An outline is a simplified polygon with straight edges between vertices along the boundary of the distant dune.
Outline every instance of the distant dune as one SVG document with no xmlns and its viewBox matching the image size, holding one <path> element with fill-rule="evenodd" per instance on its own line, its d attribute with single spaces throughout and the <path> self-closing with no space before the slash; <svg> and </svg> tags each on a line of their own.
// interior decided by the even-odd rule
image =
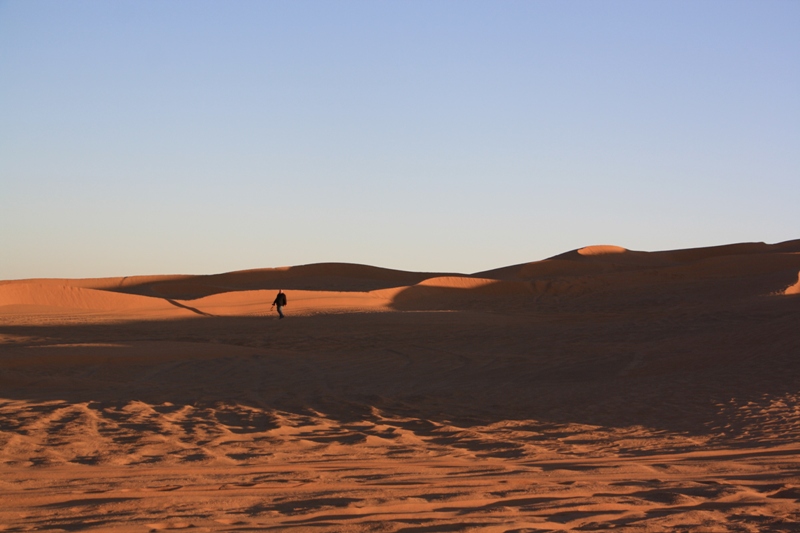
<svg viewBox="0 0 800 533">
<path fill-rule="evenodd" d="M 797 294 L 797 283 L 791 284 L 800 266 L 800 239 L 777 244 L 751 243 L 658 252 L 642 252 L 609 245 L 590 246 L 538 261 L 471 274 L 417 273 L 344 263 L 328 263 L 241 271 L 212 275 L 137 276 L 120 278 L 81 279 L 49 279 L 0 281 L 0 313 L 10 314 L 29 313 L 97 312 L 162 318 L 166 316 L 185 317 L 187 313 L 230 316 L 266 314 L 269 310 L 274 292 L 281 288 L 292 293 L 290 308 L 301 314 L 326 312 L 389 311 L 395 309 L 454 309 L 486 306 L 524 308 L 549 299 L 628 290 L 650 284 L 654 293 L 685 291 L 686 285 L 698 280 L 742 278 L 742 284 L 727 288 L 734 293 L 757 295 L 782 292 L 787 295 Z"/>
<path fill-rule="evenodd" d="M 440 531 L 619 531 L 628 533 L 678 531 L 800 531 L 800 239 L 777 244 L 751 243 L 646 253 L 609 245 L 588 246 L 543 260 L 471 274 L 407 272 L 354 264 L 330 263 L 204 275 L 139 276 L 97 279 L 33 279 L 0 282 L 0 531 L 278 531 L 422 533 Z M 279 320 L 271 304 L 279 288 L 287 293 L 286 320 Z"/>
</svg>

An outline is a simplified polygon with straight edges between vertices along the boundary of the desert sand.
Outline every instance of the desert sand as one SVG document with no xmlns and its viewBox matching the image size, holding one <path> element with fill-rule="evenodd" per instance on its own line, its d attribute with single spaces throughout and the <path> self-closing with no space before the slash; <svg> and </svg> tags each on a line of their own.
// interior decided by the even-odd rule
<svg viewBox="0 0 800 533">
<path fill-rule="evenodd" d="M 474 274 L 406 272 L 353 264 L 320 264 L 199 276 L 159 276 L 94 279 L 32 279 L 0 282 L 0 531 L 114 531 L 507 532 L 540 531 L 800 531 L 800 240 L 776 244 L 752 243 L 659 252 L 637 252 L 614 246 L 592 246 L 544 260 Z M 287 319 L 279 320 L 269 306 L 279 288 L 288 293 Z"/>
</svg>

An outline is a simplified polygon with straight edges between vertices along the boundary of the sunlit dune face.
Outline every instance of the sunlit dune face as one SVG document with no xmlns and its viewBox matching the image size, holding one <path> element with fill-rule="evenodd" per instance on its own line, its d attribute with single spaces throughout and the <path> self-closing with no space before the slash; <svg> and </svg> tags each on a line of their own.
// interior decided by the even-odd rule
<svg viewBox="0 0 800 533">
<path fill-rule="evenodd" d="M 449 277 L 438 277 L 425 280 L 418 284 L 422 286 L 446 288 L 459 289 L 471 289 L 481 287 L 498 283 L 497 280 L 477 278 L 457 277 L 451 276 Z"/>
<path fill-rule="evenodd" d="M 619 254 L 629 251 L 622 247 L 611 245 L 596 245 L 582 248 L 578 250 L 578 254 L 585 256 L 590 256 L 612 254 Z"/>
<path fill-rule="evenodd" d="M 798 274 L 798 280 L 792 285 L 786 288 L 784 292 L 785 295 L 795 295 L 800 294 L 800 271 Z"/>
</svg>

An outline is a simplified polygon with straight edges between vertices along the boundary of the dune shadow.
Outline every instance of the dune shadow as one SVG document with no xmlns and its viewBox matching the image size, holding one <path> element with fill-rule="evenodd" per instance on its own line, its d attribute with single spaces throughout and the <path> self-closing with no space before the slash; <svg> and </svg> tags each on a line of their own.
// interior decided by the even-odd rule
<svg viewBox="0 0 800 533">
<path fill-rule="evenodd" d="M 198 315 L 202 316 L 211 317 L 215 315 L 207 313 L 195 308 L 176 301 L 172 299 L 168 298 L 162 298 L 167 302 L 176 307 L 188 310 Z"/>
</svg>

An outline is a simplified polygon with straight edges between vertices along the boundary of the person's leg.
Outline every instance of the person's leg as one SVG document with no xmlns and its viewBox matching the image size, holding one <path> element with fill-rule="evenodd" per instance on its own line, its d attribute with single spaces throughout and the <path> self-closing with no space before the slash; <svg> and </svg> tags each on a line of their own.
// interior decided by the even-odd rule
<svg viewBox="0 0 800 533">
<path fill-rule="evenodd" d="M 281 305 L 277 305 L 277 309 L 279 316 L 279 318 L 284 318 L 284 316 L 282 312 L 282 307 Z"/>
</svg>

